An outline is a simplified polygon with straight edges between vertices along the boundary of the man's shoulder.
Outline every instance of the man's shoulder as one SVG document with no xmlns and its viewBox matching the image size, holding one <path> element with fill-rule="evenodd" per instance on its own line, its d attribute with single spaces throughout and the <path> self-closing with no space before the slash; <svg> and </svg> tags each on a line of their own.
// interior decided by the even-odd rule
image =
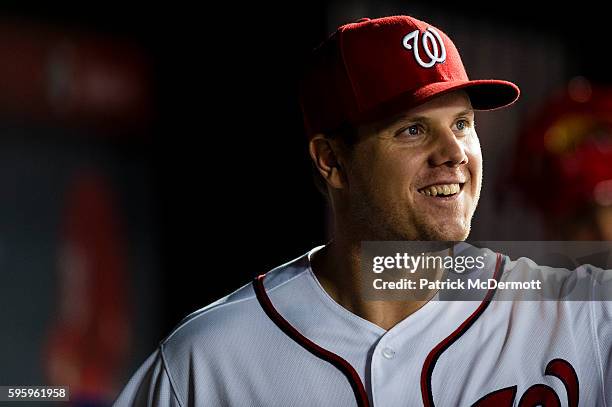
<svg viewBox="0 0 612 407">
<path fill-rule="evenodd" d="M 608 301 L 612 300 L 610 293 L 612 278 L 612 271 L 594 266 L 590 264 L 568 264 L 567 267 L 553 266 L 538 263 L 526 257 L 521 257 L 514 259 L 504 255 L 503 270 L 501 281 L 508 282 L 519 282 L 523 283 L 540 282 L 538 290 L 520 290 L 524 294 L 529 293 L 528 298 L 542 300 L 569 300 L 577 302 L 598 300 L 599 301 Z"/>
<path fill-rule="evenodd" d="M 257 326 L 265 315 L 258 303 L 252 281 L 228 295 L 188 315 L 177 326 L 160 344 L 166 354 L 184 353 L 186 349 L 193 349 L 199 347 L 214 347 L 220 344 L 227 343 L 227 338 L 258 331 Z M 267 272 L 264 284 L 267 292 L 276 292 L 292 288 L 290 283 L 309 270 L 307 253 Z"/>
</svg>

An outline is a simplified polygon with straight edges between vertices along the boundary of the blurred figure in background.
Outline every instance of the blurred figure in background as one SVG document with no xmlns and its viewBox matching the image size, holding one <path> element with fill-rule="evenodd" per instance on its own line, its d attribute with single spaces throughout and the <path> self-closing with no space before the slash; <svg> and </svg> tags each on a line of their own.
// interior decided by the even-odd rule
<svg viewBox="0 0 612 407">
<path fill-rule="evenodd" d="M 69 406 L 108 406 L 117 390 L 140 332 L 136 334 L 134 311 L 148 299 L 133 281 L 142 273 L 153 279 L 157 277 L 154 265 L 158 260 L 147 236 L 152 228 L 152 218 L 146 213 L 151 204 L 148 152 L 151 135 L 151 64 L 147 53 L 140 44 L 90 31 L 2 19 L 0 23 L 0 55 L 5 63 L 0 65 L 0 126 L 3 132 L 0 141 L 0 184 L 6 196 L 1 205 L 0 251 L 4 278 L 0 295 L 7 305 L 0 307 L 3 324 L 0 385 L 51 386 L 69 386 Z"/>
<path fill-rule="evenodd" d="M 569 82 L 567 89 L 551 98 L 549 102 L 527 122 L 519 139 L 515 157 L 511 170 L 511 182 L 520 192 L 526 202 L 543 214 L 548 240 L 612 240 L 612 89 L 594 86 L 585 78 L 577 77 Z"/>
<path fill-rule="evenodd" d="M 67 193 L 65 214 L 62 222 L 59 249 L 57 308 L 54 313 L 54 320 L 47 340 L 45 364 L 49 383 L 56 386 L 70 386 L 70 406 L 107 406 L 116 391 L 118 378 L 124 366 L 130 343 L 132 315 L 128 302 L 127 265 L 125 231 L 115 203 L 116 199 L 112 186 L 102 175 L 94 173 L 76 175 Z"/>
</svg>

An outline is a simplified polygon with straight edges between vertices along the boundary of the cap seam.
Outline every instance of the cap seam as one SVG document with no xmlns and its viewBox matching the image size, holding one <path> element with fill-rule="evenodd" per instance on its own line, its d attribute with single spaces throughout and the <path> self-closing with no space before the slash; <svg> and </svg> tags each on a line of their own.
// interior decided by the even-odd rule
<svg viewBox="0 0 612 407">
<path fill-rule="evenodd" d="M 344 29 L 342 28 L 337 31 L 338 32 L 338 36 L 340 55 L 342 62 L 343 67 L 345 71 L 350 84 L 353 96 L 353 100 L 359 112 L 363 111 L 360 103 L 357 98 L 357 94 L 354 82 L 350 72 L 347 66 L 344 53 L 343 40 L 343 33 Z"/>
</svg>

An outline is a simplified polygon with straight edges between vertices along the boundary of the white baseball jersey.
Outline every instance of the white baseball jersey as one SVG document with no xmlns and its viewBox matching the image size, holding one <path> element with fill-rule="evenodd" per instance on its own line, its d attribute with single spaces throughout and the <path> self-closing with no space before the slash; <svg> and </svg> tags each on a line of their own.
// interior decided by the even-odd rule
<svg viewBox="0 0 612 407">
<path fill-rule="evenodd" d="M 388 331 L 348 311 L 332 299 L 318 282 L 310 266 L 310 256 L 316 249 L 267 273 L 265 277 L 190 315 L 167 337 L 132 377 L 116 401 L 115 406 L 332 406 L 336 407 L 361 405 L 381 407 L 432 406 L 612 406 L 612 301 L 493 301 L 431 301 Z M 511 261 L 507 256 L 492 254 L 483 269 L 484 276 L 509 281 L 535 269 L 535 263 L 525 258 Z M 595 299 L 602 298 L 601 270 L 590 267 L 581 267 L 571 273 L 563 274 Z M 552 272 L 556 270 L 539 267 L 540 272 Z"/>
</svg>

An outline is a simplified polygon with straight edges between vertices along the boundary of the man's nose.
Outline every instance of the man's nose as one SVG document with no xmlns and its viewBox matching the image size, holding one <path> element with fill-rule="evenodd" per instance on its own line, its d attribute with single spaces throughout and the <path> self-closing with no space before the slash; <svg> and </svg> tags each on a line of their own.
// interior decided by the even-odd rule
<svg viewBox="0 0 612 407">
<path fill-rule="evenodd" d="M 466 148 L 464 144 L 451 129 L 445 128 L 447 129 L 441 129 L 437 132 L 432 151 L 430 155 L 429 162 L 431 166 L 440 166 L 445 165 L 451 167 L 455 167 L 463 164 L 467 164 L 469 160 L 465 150 Z"/>
</svg>

